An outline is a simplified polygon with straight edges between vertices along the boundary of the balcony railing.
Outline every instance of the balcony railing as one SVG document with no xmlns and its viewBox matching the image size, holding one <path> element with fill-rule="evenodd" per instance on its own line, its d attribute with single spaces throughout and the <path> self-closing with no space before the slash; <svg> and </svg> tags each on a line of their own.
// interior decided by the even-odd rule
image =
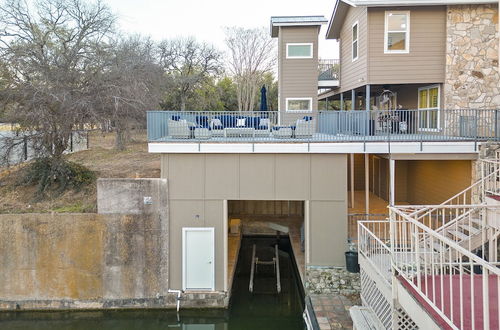
<svg viewBox="0 0 500 330">
<path fill-rule="evenodd" d="M 148 129 L 148 138 L 150 142 L 194 142 L 198 143 L 211 142 L 259 143 L 300 142 L 313 143 L 318 142 L 433 142 L 446 141 L 450 142 L 500 140 L 499 110 L 446 110 L 410 110 L 340 111 L 288 112 L 233 112 L 197 111 L 151 111 L 147 113 Z"/>
<path fill-rule="evenodd" d="M 340 60 L 336 59 L 320 59 L 318 63 L 318 80 L 320 81 L 339 80 L 340 78 Z"/>
</svg>

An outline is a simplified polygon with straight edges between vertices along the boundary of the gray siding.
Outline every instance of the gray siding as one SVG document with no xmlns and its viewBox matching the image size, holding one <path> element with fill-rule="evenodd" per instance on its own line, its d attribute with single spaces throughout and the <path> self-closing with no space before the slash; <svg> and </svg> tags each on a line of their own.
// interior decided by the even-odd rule
<svg viewBox="0 0 500 330">
<path fill-rule="evenodd" d="M 367 7 L 351 7 L 348 12 L 340 34 L 340 52 L 341 68 L 340 85 L 341 83 L 340 93 L 366 84 L 367 80 L 367 68 L 368 58 L 367 53 L 368 38 L 367 26 L 368 28 L 367 17 Z M 359 33 L 358 42 L 358 59 L 353 62 L 352 59 L 352 27 L 355 22 L 358 22 Z"/>
<path fill-rule="evenodd" d="M 446 6 L 430 6 L 428 7 L 384 8 L 368 8 L 368 41 L 369 45 L 368 54 L 368 80 L 370 84 L 424 83 L 443 83 L 445 75 L 446 27 Z M 384 54 L 385 10 L 410 10 L 410 54 Z"/>
<path fill-rule="evenodd" d="M 318 37 L 319 27 L 281 27 L 279 35 L 279 83 L 280 111 L 284 112 L 286 109 L 286 98 L 303 97 L 311 97 L 313 100 L 312 109 L 317 111 L 317 95 L 318 73 Z M 313 58 L 309 59 L 286 59 L 286 43 L 313 43 Z"/>
<path fill-rule="evenodd" d="M 182 239 L 181 235 L 182 227 L 215 227 L 216 241 L 216 290 L 223 290 L 224 280 L 224 221 L 223 206 L 225 200 L 286 200 L 309 201 L 309 245 L 310 265 L 327 266 L 344 266 L 344 254 L 347 237 L 347 216 L 346 155 L 318 155 L 258 154 L 247 155 L 243 154 L 166 154 L 161 157 L 162 177 L 168 179 L 169 188 L 170 232 L 170 288 L 180 288 L 182 284 Z"/>
</svg>

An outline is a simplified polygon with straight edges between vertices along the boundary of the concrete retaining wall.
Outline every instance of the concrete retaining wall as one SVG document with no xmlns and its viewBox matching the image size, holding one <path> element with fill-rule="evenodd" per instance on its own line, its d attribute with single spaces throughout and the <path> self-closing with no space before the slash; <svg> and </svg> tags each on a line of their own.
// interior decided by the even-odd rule
<svg viewBox="0 0 500 330">
<path fill-rule="evenodd" d="M 167 295 L 168 285 L 167 256 L 162 253 L 164 240 L 167 240 L 167 231 L 163 230 L 161 220 L 157 215 L 108 215 L 86 214 L 35 214 L 7 215 L 0 215 L 0 309 L 19 309 L 88 308 L 117 307 L 159 305 L 161 301 L 151 301 Z"/>
</svg>

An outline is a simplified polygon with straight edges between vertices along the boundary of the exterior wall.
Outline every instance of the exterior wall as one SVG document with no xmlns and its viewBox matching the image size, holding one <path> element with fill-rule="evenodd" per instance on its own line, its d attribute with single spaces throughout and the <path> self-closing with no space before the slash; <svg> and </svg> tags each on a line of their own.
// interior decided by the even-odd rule
<svg viewBox="0 0 500 330">
<path fill-rule="evenodd" d="M 446 60 L 445 107 L 452 109 L 461 108 L 484 109 L 500 109 L 499 42 L 498 17 L 499 10 L 497 5 L 462 5 L 458 6 L 448 6 L 447 23 Z"/>
<path fill-rule="evenodd" d="M 422 205 L 429 204 L 439 204 L 468 187 L 472 184 L 472 162 L 469 160 L 437 160 L 433 161 L 429 160 L 416 160 L 414 161 L 406 161 L 407 165 L 407 176 L 408 180 L 407 187 L 407 202 L 410 204 Z"/>
<path fill-rule="evenodd" d="M 42 214 L 22 214 L 18 215 L 2 214 L 0 220 L 0 309 L 58 309 L 81 308 L 87 309 L 114 308 L 173 307 L 175 303 L 174 297 L 168 297 L 168 282 L 167 263 L 168 255 L 164 253 L 163 242 L 168 240 L 168 233 L 161 229 L 166 219 L 153 215 Z"/>
<path fill-rule="evenodd" d="M 444 83 L 445 78 L 446 24 L 446 6 L 430 6 L 425 7 L 381 8 L 368 8 L 368 15 L 368 80 L 370 84 Z M 410 50 L 408 54 L 384 54 L 385 10 L 410 10 Z"/>
<path fill-rule="evenodd" d="M 279 82 L 279 108 L 282 113 L 282 120 L 286 123 L 292 121 L 298 117 L 304 116 L 304 114 L 286 114 L 286 98 L 291 98 L 312 97 L 312 111 L 318 110 L 317 94 L 318 78 L 318 40 L 319 26 L 308 27 L 280 27 L 279 34 L 278 66 Z M 313 43 L 313 58 L 309 59 L 286 59 L 286 43 Z"/>
<path fill-rule="evenodd" d="M 347 237 L 347 217 L 346 156 L 342 155 L 240 154 L 163 154 L 161 159 L 162 177 L 169 179 L 170 225 L 171 238 L 170 245 L 170 264 L 179 266 L 170 267 L 170 280 L 171 288 L 180 288 L 182 284 L 182 272 L 181 227 L 214 227 L 216 235 L 216 290 L 224 290 L 224 221 L 228 221 L 224 212 L 224 200 L 286 200 L 309 201 L 306 216 L 310 223 L 308 242 L 309 265 L 343 266 Z"/>
<path fill-rule="evenodd" d="M 368 79 L 367 73 L 368 53 L 368 32 L 367 7 L 350 7 L 343 26 L 340 33 L 340 62 L 341 68 L 340 79 L 340 88 L 339 92 L 347 91 L 366 84 Z M 353 62 L 352 59 L 352 27 L 355 22 L 358 22 L 359 33 L 358 40 L 358 59 Z"/>
</svg>

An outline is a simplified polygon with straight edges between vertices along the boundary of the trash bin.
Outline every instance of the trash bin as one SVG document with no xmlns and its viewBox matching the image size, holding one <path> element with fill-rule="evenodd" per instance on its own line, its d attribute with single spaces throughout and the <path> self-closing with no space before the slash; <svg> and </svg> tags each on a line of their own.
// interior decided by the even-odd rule
<svg viewBox="0 0 500 330">
<path fill-rule="evenodd" d="M 346 252 L 345 253 L 346 263 L 346 267 L 349 272 L 354 273 L 359 273 L 360 269 L 358 261 L 358 252 L 354 251 L 348 251 Z"/>
</svg>

